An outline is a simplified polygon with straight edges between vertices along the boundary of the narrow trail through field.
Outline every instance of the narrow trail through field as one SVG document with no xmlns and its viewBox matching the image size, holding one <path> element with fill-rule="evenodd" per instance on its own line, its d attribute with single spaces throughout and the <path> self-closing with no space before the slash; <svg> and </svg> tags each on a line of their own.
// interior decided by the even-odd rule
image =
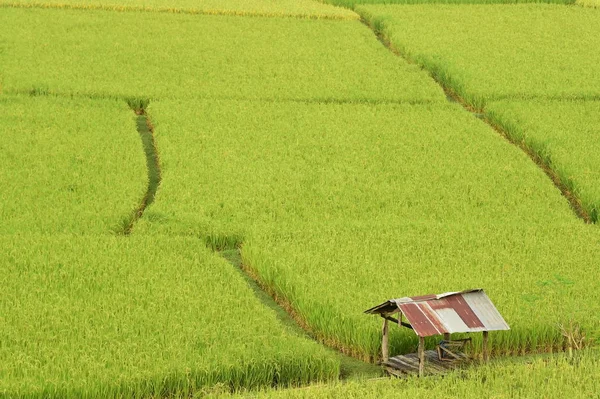
<svg viewBox="0 0 600 399">
<path fill-rule="evenodd" d="M 448 100 L 459 104 L 467 111 L 477 118 L 483 121 L 491 128 L 510 143 L 520 148 L 543 171 L 566 199 L 575 215 L 586 223 L 590 224 L 594 222 L 591 216 L 582 204 L 581 200 L 569 189 L 567 184 L 562 180 L 560 176 L 544 158 L 522 141 L 518 141 L 507 132 L 500 124 L 493 121 L 491 117 L 486 113 L 485 109 L 477 109 L 460 96 L 450 87 L 446 85 L 438 78 L 434 72 L 425 68 L 431 77 L 444 91 Z M 390 51 L 397 56 L 412 64 L 417 64 L 414 60 L 395 47 L 391 42 L 390 38 L 382 32 L 375 26 L 367 20 L 365 16 L 361 15 L 361 22 L 373 31 L 378 40 Z"/>
<path fill-rule="evenodd" d="M 160 164 L 154 136 L 154 129 L 145 111 L 144 106 L 136 106 L 129 104 L 137 116 L 136 123 L 138 132 L 142 142 L 146 159 L 148 178 L 148 186 L 146 192 L 137 209 L 134 210 L 128 221 L 125 222 L 121 234 L 126 236 L 130 234 L 135 224 L 142 216 L 145 210 L 154 200 L 157 191 L 161 181 L 161 175 Z"/>
<path fill-rule="evenodd" d="M 261 284 L 254 274 L 243 264 L 240 249 L 238 248 L 228 248 L 214 251 L 230 263 L 235 270 L 242 276 L 259 301 L 265 306 L 271 309 L 275 314 L 280 323 L 293 333 L 312 340 L 324 346 L 333 353 L 339 357 L 341 362 L 340 379 L 345 380 L 378 378 L 383 376 L 383 371 L 379 366 L 356 359 L 332 348 L 317 340 L 310 332 L 310 328 L 301 322 L 300 318 L 296 316 L 291 306 L 283 304 L 281 298 L 274 297 L 268 288 Z"/>
</svg>

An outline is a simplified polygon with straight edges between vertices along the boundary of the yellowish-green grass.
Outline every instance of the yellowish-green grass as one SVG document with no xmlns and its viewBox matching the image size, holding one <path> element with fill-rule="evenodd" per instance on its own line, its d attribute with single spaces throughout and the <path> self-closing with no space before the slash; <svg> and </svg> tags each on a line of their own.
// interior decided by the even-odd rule
<svg viewBox="0 0 600 399">
<path fill-rule="evenodd" d="M 147 168 L 141 140 L 136 128 L 135 116 L 124 101 L 110 100 L 71 99 L 48 96 L 0 96 L 0 151 L 2 158 L 0 165 L 0 179 L 2 186 L 0 193 L 0 234 L 13 233 L 109 233 L 121 230 L 141 201 L 147 189 Z"/>
<path fill-rule="evenodd" d="M 353 20 L 358 19 L 358 15 L 349 10 L 310 0 L 171 0 L 167 1 L 161 0 L 0 0 L 0 6 L 13 7 L 60 8 L 95 9 L 100 9 L 118 11 L 137 11 L 142 10 L 172 12 L 177 13 L 208 14 L 246 16 L 285 16 L 307 18 L 348 19 Z"/>
<path fill-rule="evenodd" d="M 584 344 L 600 339 L 599 298 L 597 283 L 599 231 L 577 219 L 550 180 L 521 152 L 459 106 L 447 104 L 442 91 L 421 69 L 391 54 L 366 27 L 353 20 L 356 14 L 305 0 L 202 1 L 174 0 L 165 6 L 158 1 L 0 0 L 0 151 L 2 155 L 0 207 L 0 396 L 41 398 L 201 396 L 208 392 L 305 384 L 335 379 L 340 373 L 339 357 L 284 326 L 255 296 L 233 266 L 206 248 L 240 248 L 244 267 L 320 340 L 364 359 L 376 360 L 380 352 L 380 318 L 363 315 L 361 311 L 390 297 L 484 287 L 513 330 L 490 336 L 493 356 L 565 349 L 565 332 Z M 598 97 L 597 12 L 576 7 L 524 6 L 451 6 L 364 7 L 361 12 L 402 51 L 477 108 L 505 98 Z M 568 358 L 539 359 L 520 364 L 496 363 L 439 379 L 357 382 L 298 390 L 249 393 L 259 397 L 422 397 L 545 396 L 594 397 L 598 391 L 598 351 L 590 351 Z M 152 100 L 148 112 L 156 131 L 163 181 L 155 201 L 128 238 L 97 234 L 111 231 L 138 206 L 147 184 L 142 146 L 125 99 Z M 594 119 L 538 121 L 530 116 L 544 110 L 530 108 L 526 116 L 500 102 L 502 120 L 526 118 L 512 133 L 532 137 L 557 125 L 580 132 Z M 416 350 L 414 333 L 394 328 L 391 334 L 392 354 Z M 587 151 L 574 171 L 578 179 L 594 152 Z M 562 155 L 596 143 L 590 135 Z M 476 335 L 473 350 L 476 356 L 482 343 Z"/>
<path fill-rule="evenodd" d="M 594 9 L 547 4 L 493 5 L 431 5 L 360 5 L 355 9 L 402 54 L 427 69 L 439 82 L 460 95 L 469 105 L 480 109 L 493 100 L 543 98 L 547 99 L 574 98 L 592 99 L 600 97 L 600 74 L 596 73 L 600 61 L 597 39 L 600 35 L 600 14 Z"/>
<path fill-rule="evenodd" d="M 581 202 L 591 221 L 597 222 L 600 215 L 600 101 L 502 101 L 489 104 L 485 113 L 498 125 L 502 127 L 515 141 L 523 143 L 537 154 L 559 175 L 566 186 Z"/>
<path fill-rule="evenodd" d="M 275 101 L 279 100 L 341 102 L 369 101 L 445 102 L 442 91 L 424 72 L 394 56 L 377 41 L 369 29 L 356 21 L 309 20 L 288 18 L 241 17 L 150 13 L 118 13 L 93 10 L 7 9 L 0 11 L 1 40 L 0 67 L 5 92 L 44 92 L 81 95 L 156 98 L 234 98 Z"/>
<path fill-rule="evenodd" d="M 275 384 L 294 385 L 337 378 L 340 360 L 326 349 L 282 326 L 274 313 L 257 299 L 242 277 L 224 259 L 210 252 L 199 240 L 162 237 L 131 237 L 48 235 L 0 235 L 0 327 L 0 396 L 10 398 L 65 398 L 170 397 L 176 394 L 185 396 L 217 383 L 225 384 L 229 389 L 265 387 Z"/>
<path fill-rule="evenodd" d="M 492 335 L 493 354 L 509 354 L 563 349 L 564 340 L 558 324 L 576 320 L 588 337 L 600 337 L 594 279 L 589 278 L 599 266 L 596 255 L 600 240 L 597 227 L 583 225 L 547 176 L 521 151 L 456 104 L 435 106 L 319 104 L 278 104 L 244 101 L 158 101 L 149 106 L 149 115 L 156 124 L 157 141 L 163 163 L 163 181 L 158 196 L 138 225 L 137 234 L 167 234 L 193 236 L 215 247 L 242 244 L 242 256 L 246 266 L 269 291 L 285 302 L 320 340 L 364 358 L 376 358 L 380 352 L 380 320 L 361 314 L 365 309 L 392 297 L 451 291 L 480 286 L 486 289 L 513 330 Z M 417 339 L 411 331 L 392 330 L 392 354 L 416 349 Z M 475 337 L 475 353 L 479 347 L 479 337 Z"/>
<path fill-rule="evenodd" d="M 600 1 L 598 0 L 577 0 L 576 3 L 577 4 L 587 7 L 598 8 L 600 8 Z"/>
<path fill-rule="evenodd" d="M 573 4 L 576 0 L 321 0 L 324 2 L 331 4 L 349 7 L 349 8 L 353 8 L 359 5 L 368 4 L 407 4 L 411 5 L 418 4 L 454 4 L 458 5 L 479 4 L 508 4 L 531 3 L 548 3 L 569 4 Z"/>
<path fill-rule="evenodd" d="M 495 398 L 546 398 L 565 397 L 583 399 L 597 398 L 600 387 L 600 381 L 597 377 L 600 373 L 600 354 L 597 349 L 578 353 L 573 359 L 565 356 L 542 357 L 513 361 L 499 361 L 492 364 L 453 373 L 442 378 L 383 379 L 368 381 L 354 381 L 344 384 L 322 385 L 300 389 L 274 390 L 234 395 L 224 395 L 214 394 L 208 397 L 223 399 L 228 398 L 285 399 L 335 399 L 339 398 L 358 399 L 389 399 L 401 397 L 408 397 L 418 399 L 445 399 L 449 398 L 464 399 Z"/>
</svg>

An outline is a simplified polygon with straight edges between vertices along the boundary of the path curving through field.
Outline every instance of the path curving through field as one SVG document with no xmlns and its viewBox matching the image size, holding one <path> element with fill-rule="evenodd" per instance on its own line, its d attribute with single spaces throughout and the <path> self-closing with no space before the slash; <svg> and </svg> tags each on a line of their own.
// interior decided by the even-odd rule
<svg viewBox="0 0 600 399">
<path fill-rule="evenodd" d="M 148 184 L 147 189 L 138 207 L 132 213 L 128 221 L 125 223 L 121 234 L 127 236 L 131 233 L 136 222 L 142 217 L 145 210 L 154 200 L 157 191 L 161 181 L 161 169 L 154 134 L 154 128 L 149 118 L 146 113 L 145 108 L 146 104 L 140 104 L 134 105 L 130 103 L 130 106 L 137 116 L 136 121 L 137 130 L 140 136 L 145 154 L 148 174 Z"/>
</svg>

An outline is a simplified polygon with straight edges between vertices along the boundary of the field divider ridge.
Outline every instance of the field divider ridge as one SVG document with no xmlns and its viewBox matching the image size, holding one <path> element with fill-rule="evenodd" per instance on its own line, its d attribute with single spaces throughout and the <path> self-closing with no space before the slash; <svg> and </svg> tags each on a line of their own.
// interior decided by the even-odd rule
<svg viewBox="0 0 600 399">
<path fill-rule="evenodd" d="M 323 335 L 317 334 L 311 326 L 301 317 L 287 298 L 262 280 L 256 272 L 243 260 L 242 251 L 244 239 L 241 235 L 232 235 L 228 236 L 207 236 L 204 241 L 206 246 L 229 263 L 246 281 L 249 287 L 261 303 L 275 312 L 277 319 L 288 329 L 298 335 L 312 340 L 340 356 L 341 365 L 340 376 L 341 380 L 357 377 L 368 380 L 381 378 L 383 371 L 379 366 L 367 361 L 355 353 L 349 351 Z"/>
<path fill-rule="evenodd" d="M 136 120 L 137 130 L 140 136 L 146 158 L 146 162 L 148 174 L 148 186 L 145 194 L 137 207 L 123 224 L 122 230 L 120 234 L 127 236 L 131 233 L 136 222 L 142 217 L 145 210 L 154 200 L 157 191 L 161 181 L 161 168 L 154 133 L 154 128 L 146 112 L 146 108 L 149 103 L 147 100 L 131 99 L 126 101 L 136 116 Z"/>
<path fill-rule="evenodd" d="M 278 18 L 290 18 L 316 20 L 349 21 L 355 21 L 360 19 L 357 13 L 351 16 L 333 15 L 316 15 L 297 13 L 274 13 L 255 11 L 244 11 L 230 10 L 208 9 L 207 10 L 163 7 L 127 6 L 113 5 L 91 4 L 86 5 L 78 4 L 70 4 L 62 3 L 56 4 L 40 2 L 32 3 L 0 2 L 0 8 L 18 8 L 33 9 L 31 8 L 46 9 L 96 11 L 123 12 L 149 12 L 173 14 L 203 15 L 222 16 L 247 17 Z"/>
<path fill-rule="evenodd" d="M 482 119 L 499 134 L 512 144 L 518 147 L 529 156 L 529 157 L 537 166 L 541 168 L 568 201 L 573 212 L 587 224 L 595 224 L 597 221 L 597 216 L 591 212 L 583 203 L 579 197 L 575 194 L 574 185 L 570 178 L 552 167 L 551 157 L 545 156 L 526 140 L 515 133 L 515 129 L 510 128 L 505 121 L 502 120 L 491 112 L 484 112 Z"/>
<path fill-rule="evenodd" d="M 468 112 L 485 123 L 492 129 L 511 144 L 521 149 L 548 177 L 561 194 L 568 202 L 574 214 L 586 223 L 590 224 L 595 222 L 576 194 L 571 189 L 572 185 L 559 174 L 546 159 L 524 141 L 516 138 L 502 123 L 487 112 L 484 103 L 476 99 L 474 103 L 465 98 L 464 91 L 454 82 L 452 77 L 440 68 L 432 68 L 417 61 L 393 44 L 389 36 L 385 31 L 383 22 L 375 17 L 360 14 L 362 23 L 372 30 L 379 41 L 394 54 L 411 64 L 418 65 L 429 73 L 430 77 L 443 89 L 449 101 L 458 103 Z"/>
<path fill-rule="evenodd" d="M 335 105 L 423 105 L 428 105 L 435 104 L 435 101 L 426 99 L 404 100 L 364 98 L 360 99 L 328 98 L 276 98 L 260 97 L 256 98 L 231 96 L 222 96 L 210 95 L 193 97 L 194 100 L 220 100 L 224 101 L 257 102 L 270 104 L 285 103 Z M 52 91 L 48 89 L 34 88 L 26 90 L 12 89 L 2 91 L 3 93 L 17 95 L 42 96 L 52 96 L 66 98 L 79 98 L 97 100 L 112 100 L 114 99 L 127 101 L 130 107 L 132 106 L 129 102 L 131 97 L 124 95 L 116 95 L 97 93 Z M 153 96 L 150 100 L 155 101 L 172 99 L 167 97 L 159 97 Z"/>
</svg>

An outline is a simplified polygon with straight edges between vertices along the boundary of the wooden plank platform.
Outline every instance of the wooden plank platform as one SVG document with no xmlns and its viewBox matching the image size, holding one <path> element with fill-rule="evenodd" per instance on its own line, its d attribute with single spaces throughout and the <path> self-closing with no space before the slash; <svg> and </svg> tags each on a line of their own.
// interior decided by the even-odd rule
<svg viewBox="0 0 600 399">
<path fill-rule="evenodd" d="M 456 353 L 462 359 L 445 359 L 441 362 L 438 357 L 437 351 L 433 350 L 426 350 L 425 354 L 424 375 L 431 375 L 440 374 L 464 366 L 469 360 L 467 356 L 462 352 Z M 383 364 L 384 369 L 390 374 L 401 377 L 409 375 L 418 375 L 419 367 L 419 360 L 416 352 L 411 354 L 401 355 L 393 357 Z"/>
</svg>

